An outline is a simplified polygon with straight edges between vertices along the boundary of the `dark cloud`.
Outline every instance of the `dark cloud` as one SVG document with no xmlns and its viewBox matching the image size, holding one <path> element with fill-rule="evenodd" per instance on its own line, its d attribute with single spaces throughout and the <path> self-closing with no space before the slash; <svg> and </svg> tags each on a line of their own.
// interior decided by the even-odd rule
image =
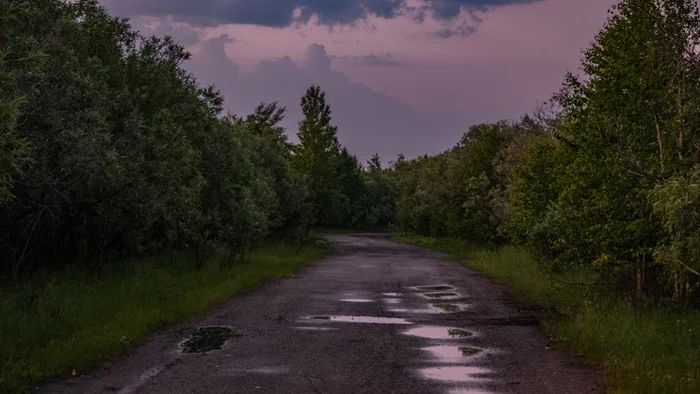
<svg viewBox="0 0 700 394">
<path fill-rule="evenodd" d="M 438 31 L 436 34 L 438 37 L 446 39 L 454 36 L 465 37 L 471 35 L 475 33 L 477 29 L 475 23 L 479 22 L 470 23 L 469 21 L 464 20 L 461 24 L 453 28 L 444 28 Z"/>
<path fill-rule="evenodd" d="M 215 26 L 223 24 L 250 24 L 274 27 L 285 27 L 297 23 L 308 23 L 314 15 L 317 19 L 319 24 L 331 26 L 338 25 L 352 25 L 372 15 L 387 19 L 405 15 L 418 22 L 422 22 L 428 14 L 439 20 L 445 21 L 457 18 L 464 12 L 484 11 L 491 7 L 518 4 L 534 3 L 543 0 L 419 0 L 424 4 L 419 6 L 409 6 L 407 0 L 103 0 L 102 4 L 112 11 L 123 16 L 133 16 L 142 15 L 159 17 L 171 16 L 177 20 L 184 21 L 197 26 Z"/>
<path fill-rule="evenodd" d="M 218 38 L 202 42 L 202 47 L 187 65 L 188 69 L 196 75 L 203 84 L 214 84 L 226 96 L 226 105 L 232 112 L 242 115 L 249 113 L 262 101 L 277 101 L 290 110 L 284 124 L 292 140 L 296 140 L 298 122 L 302 119 L 300 100 L 306 89 L 313 84 L 319 85 L 327 94 L 327 99 L 333 110 L 333 121 L 339 128 L 339 140 L 363 161 L 369 159 L 373 153 L 379 152 L 386 162 L 394 159 L 399 152 L 411 157 L 431 150 L 430 144 L 406 144 L 400 142 L 418 140 L 433 123 L 420 117 L 413 108 L 402 103 L 398 99 L 376 91 L 364 85 L 351 82 L 344 73 L 335 70 L 331 67 L 332 57 L 328 55 L 323 45 L 313 44 L 307 48 L 304 60 L 298 63 L 288 57 L 260 62 L 252 71 L 242 71 L 236 63 L 226 56 L 222 39 Z"/>
</svg>

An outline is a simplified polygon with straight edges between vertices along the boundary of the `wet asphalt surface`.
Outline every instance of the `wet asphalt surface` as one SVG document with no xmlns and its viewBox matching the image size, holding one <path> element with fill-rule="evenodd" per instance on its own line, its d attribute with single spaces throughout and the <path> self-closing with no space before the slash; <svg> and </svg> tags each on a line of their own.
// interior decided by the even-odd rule
<svg viewBox="0 0 700 394">
<path fill-rule="evenodd" d="M 384 235 L 330 235 L 338 253 L 300 271 L 294 277 L 280 280 L 224 304 L 203 320 L 171 327 L 153 335 L 152 339 L 127 357 L 88 375 L 51 382 L 37 389 L 41 393 L 454 393 L 604 393 L 601 372 L 562 352 L 548 349 L 548 337 L 537 327 L 538 312 L 509 301 L 505 288 L 458 264 L 444 260 L 445 255 L 420 248 L 390 242 Z M 236 335 L 227 335 L 222 349 L 203 353 L 183 353 L 193 342 L 183 343 L 200 328 L 209 326 L 233 327 Z"/>
</svg>

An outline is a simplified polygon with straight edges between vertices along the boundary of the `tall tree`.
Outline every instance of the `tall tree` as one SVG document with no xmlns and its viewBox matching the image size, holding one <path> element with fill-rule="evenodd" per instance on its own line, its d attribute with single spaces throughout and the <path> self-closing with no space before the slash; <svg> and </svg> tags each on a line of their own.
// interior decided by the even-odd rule
<svg viewBox="0 0 700 394">
<path fill-rule="evenodd" d="M 298 136 L 300 143 L 295 149 L 295 160 L 297 167 L 307 176 L 311 197 L 313 212 L 318 224 L 323 225 L 336 225 L 341 221 L 343 199 L 341 188 L 336 175 L 336 170 L 340 163 L 340 145 L 337 138 L 337 127 L 331 123 L 331 108 L 326 102 L 325 94 L 319 86 L 311 86 L 302 98 L 301 103 L 304 119 L 300 122 Z"/>
<path fill-rule="evenodd" d="M 370 173 L 380 172 L 382 169 L 382 164 L 379 156 L 376 152 L 368 162 L 368 169 Z"/>
</svg>

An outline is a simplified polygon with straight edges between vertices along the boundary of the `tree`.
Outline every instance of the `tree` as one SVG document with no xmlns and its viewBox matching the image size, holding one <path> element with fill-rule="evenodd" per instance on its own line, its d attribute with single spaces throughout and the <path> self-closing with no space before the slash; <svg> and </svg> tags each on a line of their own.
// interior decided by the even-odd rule
<svg viewBox="0 0 700 394">
<path fill-rule="evenodd" d="M 342 217 L 343 196 L 337 176 L 337 169 L 340 164 L 341 156 L 340 145 L 337 138 L 337 129 L 331 122 L 331 107 L 326 103 L 325 94 L 318 86 L 311 86 L 307 91 L 301 102 L 304 119 L 300 122 L 298 136 L 300 144 L 295 147 L 294 154 L 295 165 L 306 176 L 311 196 L 311 202 L 313 215 L 318 224 L 330 226 L 340 224 Z"/>
<path fill-rule="evenodd" d="M 378 172 L 382 170 L 382 164 L 379 156 L 376 152 L 368 162 L 368 169 L 370 173 L 373 173 Z"/>
</svg>

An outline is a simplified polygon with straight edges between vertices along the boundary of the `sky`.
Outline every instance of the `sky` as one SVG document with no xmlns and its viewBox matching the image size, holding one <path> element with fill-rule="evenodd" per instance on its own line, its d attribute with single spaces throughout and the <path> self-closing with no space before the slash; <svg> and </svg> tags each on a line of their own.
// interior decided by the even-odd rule
<svg viewBox="0 0 700 394">
<path fill-rule="evenodd" d="M 226 110 L 239 115 L 249 114 L 259 103 L 276 101 L 289 110 L 284 123 L 291 141 L 295 141 L 301 113 L 300 98 L 311 84 L 319 85 L 326 93 L 340 142 L 364 162 L 377 152 L 386 164 L 401 153 L 408 158 L 441 152 L 455 145 L 472 124 L 502 120 L 516 120 L 549 99 L 561 86 L 567 71 L 579 73 L 582 53 L 605 23 L 608 10 L 617 0 L 102 0 L 101 4 L 113 14 L 129 18 L 134 28 L 146 35 L 171 36 L 190 51 L 194 57 L 184 65 L 203 84 L 216 86 L 226 98 Z"/>
</svg>

